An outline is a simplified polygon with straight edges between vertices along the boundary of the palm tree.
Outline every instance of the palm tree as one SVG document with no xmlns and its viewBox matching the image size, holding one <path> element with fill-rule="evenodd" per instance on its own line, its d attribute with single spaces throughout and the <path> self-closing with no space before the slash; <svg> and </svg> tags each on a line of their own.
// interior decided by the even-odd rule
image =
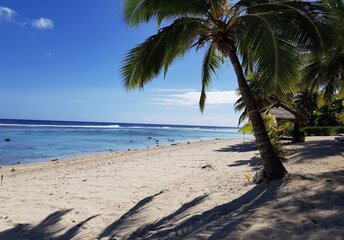
<svg viewBox="0 0 344 240">
<path fill-rule="evenodd" d="M 226 59 L 230 60 L 235 72 L 240 92 L 247 109 L 249 117 L 252 123 L 257 146 L 263 161 L 263 170 L 256 174 L 254 181 L 259 182 L 265 178 L 270 179 L 282 178 L 287 172 L 274 149 L 265 128 L 263 120 L 245 77 L 244 69 L 251 68 L 258 73 L 264 87 L 271 90 L 287 91 L 290 84 L 294 81 L 298 69 L 299 49 L 303 51 L 313 51 L 324 44 L 324 36 L 329 23 L 325 8 L 318 3 L 306 2 L 266 1 L 242 0 L 234 4 L 226 0 L 124 0 L 124 18 L 132 27 L 154 19 L 160 27 L 163 22 L 167 24 L 159 29 L 157 33 L 135 47 L 127 53 L 121 70 L 125 86 L 129 89 L 142 88 L 162 71 L 166 74 L 169 66 L 175 59 L 183 57 L 191 48 L 206 48 L 202 69 L 202 87 L 200 99 L 200 108 L 203 112 L 206 96 L 206 91 L 211 83 L 211 77 Z"/>
<path fill-rule="evenodd" d="M 260 85 L 258 80 L 253 77 L 247 77 L 246 79 L 247 81 L 252 94 L 255 100 L 256 104 L 260 111 L 261 111 L 265 108 L 275 103 L 280 100 L 277 97 L 272 95 L 265 91 L 265 88 L 264 88 Z M 246 106 L 242 97 L 241 98 L 240 89 L 238 92 L 239 97 L 235 103 L 234 104 L 234 108 L 236 112 L 241 112 L 241 114 L 239 118 L 238 125 L 242 124 L 248 117 L 248 112 Z"/>
<path fill-rule="evenodd" d="M 304 81 L 308 84 L 312 82 L 313 89 L 321 88 L 321 96 L 325 101 L 330 102 L 333 100 L 333 96 L 337 95 L 344 100 L 344 23 L 343 25 L 344 17 L 344 0 L 324 0 L 323 2 L 327 4 L 331 11 L 332 18 L 334 19 L 333 23 L 334 33 L 332 44 L 325 49 L 322 54 L 307 54 L 306 58 L 305 75 Z"/>
<path fill-rule="evenodd" d="M 296 108 L 299 112 L 302 112 L 304 116 L 306 116 L 308 121 L 307 124 L 311 126 L 314 126 L 315 122 L 315 118 L 314 113 L 318 106 L 317 102 L 319 94 L 317 91 L 313 91 L 308 88 L 295 94 L 293 98 L 294 103 Z"/>
</svg>

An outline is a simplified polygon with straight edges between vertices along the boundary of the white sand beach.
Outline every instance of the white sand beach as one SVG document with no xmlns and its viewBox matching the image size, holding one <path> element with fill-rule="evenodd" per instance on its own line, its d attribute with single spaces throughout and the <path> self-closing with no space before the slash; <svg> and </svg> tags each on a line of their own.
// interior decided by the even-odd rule
<svg viewBox="0 0 344 240">
<path fill-rule="evenodd" d="M 309 137 L 305 143 L 286 146 L 289 160 L 284 163 L 290 173 L 284 180 L 255 185 L 248 182 L 259 165 L 258 153 L 250 141 L 243 143 L 242 139 L 202 141 L 118 153 L 112 152 L 78 157 L 66 160 L 25 165 L 8 166 L 0 169 L 3 181 L 0 191 L 0 240 L 29 239 L 198 239 L 344 239 L 344 144 L 336 142 L 333 137 Z"/>
</svg>

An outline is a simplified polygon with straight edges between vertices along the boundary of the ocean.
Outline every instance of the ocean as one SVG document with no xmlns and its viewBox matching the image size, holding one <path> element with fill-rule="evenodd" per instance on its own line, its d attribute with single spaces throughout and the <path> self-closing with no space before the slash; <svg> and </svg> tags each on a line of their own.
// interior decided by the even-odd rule
<svg viewBox="0 0 344 240">
<path fill-rule="evenodd" d="M 62 159 L 79 155 L 109 151 L 121 151 L 131 149 L 139 149 L 149 147 L 154 147 L 158 145 L 171 144 L 188 141 L 214 139 L 217 138 L 239 138 L 243 135 L 238 133 L 238 128 L 232 127 L 199 126 L 179 125 L 147 124 L 125 123 L 91 122 L 61 121 L 30 120 L 0 119 L 0 166 L 47 161 L 55 159 Z"/>
</svg>

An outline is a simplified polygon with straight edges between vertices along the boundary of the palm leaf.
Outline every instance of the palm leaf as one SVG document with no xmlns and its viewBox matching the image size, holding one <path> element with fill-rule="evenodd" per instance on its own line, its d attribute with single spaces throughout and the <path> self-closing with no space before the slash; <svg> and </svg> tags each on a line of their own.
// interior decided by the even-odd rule
<svg viewBox="0 0 344 240">
<path fill-rule="evenodd" d="M 137 25 L 143 22 L 148 22 L 153 19 L 157 20 L 159 25 L 163 19 L 171 19 L 173 20 L 178 17 L 206 15 L 210 5 L 209 1 L 205 0 L 146 0 L 126 0 L 124 7 L 124 18 L 126 22 L 133 26 Z"/>
<path fill-rule="evenodd" d="M 278 13 L 268 13 L 266 14 L 247 14 L 237 18 L 236 35 L 237 44 L 239 52 L 244 53 L 250 52 L 250 60 L 255 69 L 255 71 L 259 78 L 263 87 L 268 89 L 272 93 L 277 94 L 281 93 L 285 94 L 293 90 L 296 82 L 298 81 L 299 63 L 300 54 L 295 46 L 295 41 L 298 37 L 297 34 L 293 34 L 288 32 L 283 32 L 279 29 L 291 29 L 294 25 L 291 23 L 286 23 L 285 25 L 283 20 L 279 18 Z"/>
<path fill-rule="evenodd" d="M 125 57 L 124 63 L 122 66 L 121 71 L 125 86 L 129 89 L 141 88 L 159 74 L 163 68 L 167 71 L 169 65 L 178 57 L 182 57 L 192 45 L 202 24 L 202 20 L 188 17 L 183 17 L 175 21 L 170 25 L 159 30 L 157 34 L 150 37 L 145 41 L 128 52 Z"/>
<path fill-rule="evenodd" d="M 203 62 L 202 73 L 202 86 L 201 95 L 199 103 L 199 105 L 201 112 L 203 112 L 206 99 L 206 91 L 210 85 L 212 80 L 211 78 L 216 72 L 220 67 L 220 66 L 223 61 L 222 57 L 217 54 L 215 45 L 213 44 L 212 43 L 206 52 L 205 55 Z"/>
<path fill-rule="evenodd" d="M 244 9 L 248 14 L 277 13 L 285 25 L 288 22 L 293 24 L 292 28 L 287 30 L 298 34 L 298 47 L 306 49 L 319 50 L 323 50 L 325 46 L 329 46 L 332 42 L 333 36 L 331 26 L 333 20 L 330 16 L 328 7 L 318 2 L 296 1 L 279 1 L 271 2 L 265 1 L 267 2 L 260 2 L 257 4 L 250 4 Z M 285 29 L 286 25 L 282 28 Z"/>
</svg>

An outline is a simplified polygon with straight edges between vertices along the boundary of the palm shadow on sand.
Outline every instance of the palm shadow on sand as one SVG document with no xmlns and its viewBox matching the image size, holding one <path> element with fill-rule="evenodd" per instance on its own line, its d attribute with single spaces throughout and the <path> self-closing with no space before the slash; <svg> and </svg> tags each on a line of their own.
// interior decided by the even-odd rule
<svg viewBox="0 0 344 240">
<path fill-rule="evenodd" d="M 247 152 L 256 151 L 257 149 L 255 143 L 256 142 L 251 141 L 250 142 L 246 142 L 237 144 L 230 145 L 227 147 L 221 148 L 214 151 L 218 152 L 222 152 L 226 153 L 235 152 L 239 153 L 240 152 Z"/>
<path fill-rule="evenodd" d="M 140 226 L 141 219 L 137 216 L 134 215 L 140 215 L 140 211 L 144 210 L 144 206 L 154 199 L 152 198 L 162 193 L 158 193 L 149 197 L 149 202 L 146 197 L 137 203 L 137 204 L 121 217 L 113 223 L 108 226 L 98 237 L 97 239 L 118 239 L 118 237 L 128 239 L 134 239 L 138 236 L 144 235 L 156 229 L 162 228 L 167 225 L 184 218 L 187 211 L 202 202 L 206 199 L 207 195 L 203 195 L 196 198 L 184 204 L 177 210 L 173 213 L 158 220 L 152 224 L 146 225 L 139 227 L 132 233 L 128 236 L 122 236 L 121 231 L 131 227 Z"/>
<path fill-rule="evenodd" d="M 246 142 L 242 143 L 236 144 L 233 145 L 215 150 L 216 152 L 227 153 L 239 153 L 257 151 L 256 146 L 254 142 Z M 261 168 L 261 162 L 260 158 L 255 156 L 250 159 L 246 160 L 237 160 L 227 165 L 229 167 L 235 167 L 240 166 L 247 165 L 253 169 L 255 171 Z"/>
<path fill-rule="evenodd" d="M 327 172 L 309 177 L 301 175 L 294 175 L 292 181 L 319 181 L 323 184 L 322 188 L 315 192 L 310 192 L 309 196 L 305 198 L 296 195 L 301 192 L 307 193 L 308 188 L 303 185 L 299 188 L 293 189 L 288 189 L 288 181 L 285 180 L 273 181 L 268 184 L 257 185 L 247 192 L 238 198 L 222 205 L 217 206 L 200 214 L 181 216 L 181 212 L 185 211 L 190 207 L 198 204 L 205 200 L 205 196 L 201 196 L 186 204 L 173 213 L 154 222 L 140 226 L 128 236 L 123 238 L 127 239 L 214 239 L 241 239 L 243 231 L 237 231 L 244 226 L 248 227 L 260 221 L 263 215 L 265 220 L 271 218 L 274 220 L 266 228 L 254 229 L 249 233 L 251 238 L 259 234 L 263 236 L 274 230 L 271 237 L 278 239 L 280 235 L 284 240 L 292 232 L 302 234 L 306 230 L 306 235 L 323 229 L 325 233 L 334 229 L 343 229 L 344 225 L 344 216 L 343 214 L 344 204 L 343 200 L 344 196 L 344 191 L 338 191 L 338 186 L 344 185 L 344 170 L 339 171 Z M 289 214 L 297 219 L 305 217 L 306 220 L 296 222 L 282 217 Z M 324 211 L 331 211 L 331 213 L 324 216 L 318 214 Z M 266 208 L 261 216 L 260 208 Z M 179 215 L 182 218 L 174 218 Z M 124 225 L 128 223 L 121 222 Z M 268 213 L 264 213 L 267 209 Z"/>
<path fill-rule="evenodd" d="M 295 163 L 301 163 L 305 161 L 306 160 L 310 160 L 312 161 L 317 160 L 321 160 L 322 158 L 334 156 L 342 156 L 344 160 L 344 143 L 343 143 L 330 139 L 326 140 L 312 141 L 301 143 L 296 144 L 303 147 L 298 150 L 290 153 L 290 155 L 294 154 L 293 158 L 297 159 L 296 160 Z"/>
<path fill-rule="evenodd" d="M 47 216 L 45 219 L 35 226 L 28 224 L 18 224 L 12 228 L 4 231 L 0 233 L 0 240 L 22 240 L 26 239 L 43 240 L 49 239 L 60 240 L 67 240 L 72 239 L 77 236 L 84 224 L 99 215 L 92 216 L 81 222 L 76 224 L 63 233 L 61 234 L 65 229 L 58 224 L 62 219 L 62 217 L 69 213 L 73 209 L 67 209 L 65 210 L 57 211 Z"/>
</svg>

